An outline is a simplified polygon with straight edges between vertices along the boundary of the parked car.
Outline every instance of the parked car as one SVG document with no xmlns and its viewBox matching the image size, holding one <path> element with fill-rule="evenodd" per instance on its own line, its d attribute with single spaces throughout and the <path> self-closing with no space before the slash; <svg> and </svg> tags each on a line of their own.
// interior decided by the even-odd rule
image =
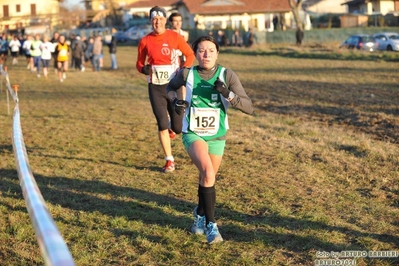
<svg viewBox="0 0 399 266">
<path fill-rule="evenodd" d="M 365 34 L 356 34 L 358 35 L 353 35 L 351 36 L 341 43 L 340 48 L 355 49 L 361 50 L 368 51 L 372 52 L 377 50 L 378 44 L 375 39 L 375 38 L 369 35 Z"/>
<path fill-rule="evenodd" d="M 128 29 L 125 33 L 129 38 L 130 40 L 135 41 L 137 42 L 141 40 L 141 38 L 148 34 L 148 33 L 152 32 L 152 26 L 147 24 L 145 25 L 134 26 Z"/>
<path fill-rule="evenodd" d="M 127 36 L 125 32 L 121 31 L 117 31 L 114 36 L 117 42 L 123 43 L 129 41 L 130 38 Z"/>
<path fill-rule="evenodd" d="M 376 40 L 378 44 L 378 50 L 389 51 L 399 51 L 399 34 L 394 32 L 380 32 L 382 33 L 377 33 L 372 36 L 376 39 Z"/>
</svg>

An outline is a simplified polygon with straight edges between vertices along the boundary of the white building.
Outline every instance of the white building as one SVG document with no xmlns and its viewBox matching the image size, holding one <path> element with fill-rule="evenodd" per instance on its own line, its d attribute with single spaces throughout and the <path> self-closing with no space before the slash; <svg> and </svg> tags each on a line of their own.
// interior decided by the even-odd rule
<svg viewBox="0 0 399 266">
<path fill-rule="evenodd" d="M 150 8 L 157 5 L 166 9 L 170 15 L 170 13 L 177 10 L 183 16 L 183 28 L 190 29 L 194 28 L 207 30 L 226 29 L 243 29 L 247 31 L 250 27 L 260 31 L 273 30 L 273 18 L 277 16 L 289 24 L 291 20 L 291 8 L 286 0 L 202 0 L 148 0 L 146 1 L 138 1 L 125 6 L 128 11 L 134 15 L 139 15 L 148 14 Z M 285 26 L 290 27 L 290 25 Z"/>
<path fill-rule="evenodd" d="M 390 13 L 399 11 L 399 0 L 354 0 L 350 1 L 346 1 L 343 5 L 347 5 L 349 13 L 367 14 L 368 15 L 376 14 L 380 14 L 384 15 Z"/>
<path fill-rule="evenodd" d="M 347 13 L 347 8 L 345 5 L 341 5 L 347 1 L 343 0 L 306 0 L 303 4 L 303 8 L 306 12 L 316 14 L 340 14 Z"/>
<path fill-rule="evenodd" d="M 54 25 L 58 23 L 59 9 L 59 0 L 2 0 L 0 2 L 0 15 L 1 19 L 0 26 L 0 31 L 11 31 L 20 29 L 24 28 L 28 26 L 39 25 L 45 25 L 50 28 Z"/>
</svg>

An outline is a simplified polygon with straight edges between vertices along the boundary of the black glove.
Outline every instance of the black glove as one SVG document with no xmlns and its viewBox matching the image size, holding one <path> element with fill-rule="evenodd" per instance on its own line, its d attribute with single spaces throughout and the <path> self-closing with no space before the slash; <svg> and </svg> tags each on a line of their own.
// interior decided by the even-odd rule
<svg viewBox="0 0 399 266">
<path fill-rule="evenodd" d="M 217 79 L 214 84 L 214 88 L 213 89 L 218 91 L 224 98 L 228 98 L 230 93 L 230 90 L 226 87 L 225 83 L 218 78 Z"/>
<path fill-rule="evenodd" d="M 176 98 L 172 101 L 173 107 L 177 114 L 180 115 L 184 113 L 186 108 L 188 107 L 188 102 L 184 100 L 179 100 Z"/>
<path fill-rule="evenodd" d="M 151 66 L 152 65 L 149 64 L 145 65 L 142 69 L 142 73 L 146 75 L 150 75 L 151 71 Z"/>
</svg>

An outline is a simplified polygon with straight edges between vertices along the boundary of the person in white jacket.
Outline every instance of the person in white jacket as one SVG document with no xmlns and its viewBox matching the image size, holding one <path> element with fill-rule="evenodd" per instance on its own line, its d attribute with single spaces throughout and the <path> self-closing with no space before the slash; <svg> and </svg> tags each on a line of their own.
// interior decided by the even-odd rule
<svg viewBox="0 0 399 266">
<path fill-rule="evenodd" d="M 14 35 L 12 40 L 9 42 L 9 46 L 11 51 L 11 54 L 13 59 L 12 63 L 13 65 L 18 64 L 18 56 L 21 45 L 20 41 L 18 40 L 18 36 L 16 35 Z"/>
<path fill-rule="evenodd" d="M 54 45 L 53 43 L 49 41 L 49 37 L 46 34 L 43 38 L 43 42 L 40 48 L 42 52 L 41 58 L 43 67 L 43 73 L 45 78 L 49 77 L 48 76 L 48 69 L 52 56 L 52 54 L 55 50 Z"/>
</svg>

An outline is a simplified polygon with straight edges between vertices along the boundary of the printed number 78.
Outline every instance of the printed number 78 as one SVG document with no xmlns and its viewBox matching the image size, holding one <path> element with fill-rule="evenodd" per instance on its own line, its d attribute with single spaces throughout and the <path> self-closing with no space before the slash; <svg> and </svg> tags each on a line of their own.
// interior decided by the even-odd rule
<svg viewBox="0 0 399 266">
<path fill-rule="evenodd" d="M 166 71 L 162 71 L 158 72 L 158 78 L 161 79 L 168 79 L 169 77 L 169 73 Z"/>
</svg>

